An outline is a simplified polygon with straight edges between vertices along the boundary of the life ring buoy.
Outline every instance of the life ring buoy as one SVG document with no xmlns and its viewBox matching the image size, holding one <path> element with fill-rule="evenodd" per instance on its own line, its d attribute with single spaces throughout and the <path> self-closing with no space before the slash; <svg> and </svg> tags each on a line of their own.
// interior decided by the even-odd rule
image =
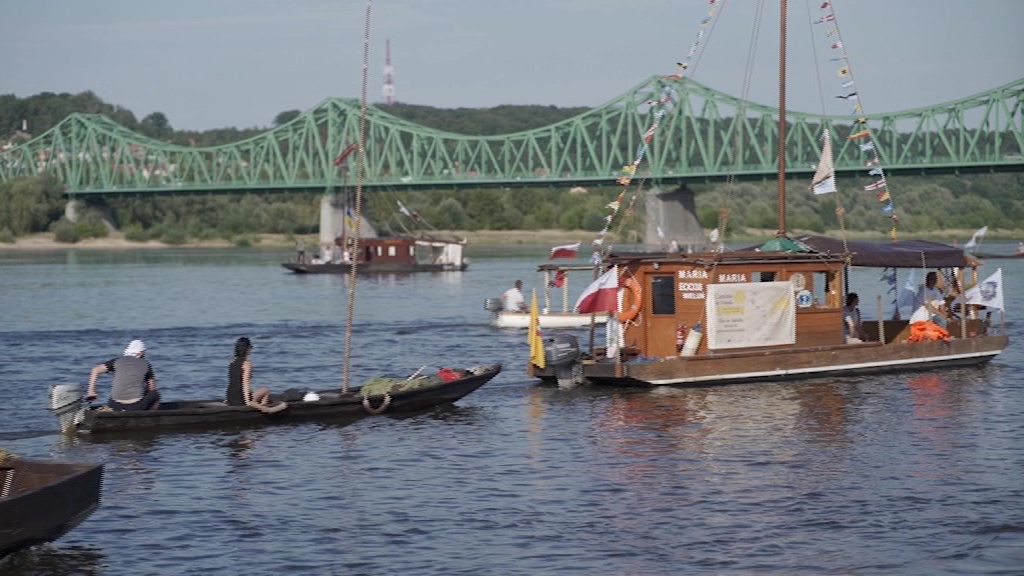
<svg viewBox="0 0 1024 576">
<path fill-rule="evenodd" d="M 637 317 L 640 311 L 642 300 L 642 292 L 640 284 L 635 277 L 630 276 L 623 281 L 622 287 L 629 296 L 629 302 L 627 307 L 624 297 L 624 310 L 617 315 L 618 321 L 622 323 L 631 321 Z"/>
</svg>

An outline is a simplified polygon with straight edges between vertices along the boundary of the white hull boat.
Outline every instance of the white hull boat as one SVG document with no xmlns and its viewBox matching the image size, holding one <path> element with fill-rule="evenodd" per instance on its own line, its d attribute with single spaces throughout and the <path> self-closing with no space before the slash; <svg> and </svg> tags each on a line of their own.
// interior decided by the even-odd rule
<svg viewBox="0 0 1024 576">
<path fill-rule="evenodd" d="M 574 328 L 590 326 L 592 322 L 596 324 L 605 324 L 608 319 L 608 313 L 580 314 L 568 312 L 543 312 L 538 315 L 538 319 L 540 328 Z M 529 327 L 530 321 L 530 313 L 526 312 L 500 311 L 492 311 L 490 325 L 501 328 L 514 328 L 525 329 Z"/>
<path fill-rule="evenodd" d="M 593 324 L 606 324 L 609 316 L 607 312 L 599 312 L 595 314 L 574 312 L 570 303 L 568 273 L 573 272 L 586 272 L 592 275 L 594 270 L 593 266 L 573 265 L 562 265 L 547 263 L 538 266 L 540 285 L 544 287 L 538 318 L 540 329 L 587 327 Z M 500 298 L 487 298 L 484 303 L 484 307 L 491 315 L 489 323 L 493 327 L 527 329 L 530 325 L 530 311 L 505 311 Z M 555 310 L 555 300 L 561 300 L 561 310 Z"/>
</svg>

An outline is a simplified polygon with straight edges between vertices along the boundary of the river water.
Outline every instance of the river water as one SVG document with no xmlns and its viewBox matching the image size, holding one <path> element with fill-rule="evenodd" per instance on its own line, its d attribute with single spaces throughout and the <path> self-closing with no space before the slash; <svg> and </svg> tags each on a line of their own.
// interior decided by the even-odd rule
<svg viewBox="0 0 1024 576">
<path fill-rule="evenodd" d="M 23 456 L 105 463 L 103 504 L 87 521 L 58 541 L 0 560 L 0 574 L 363 574 L 512 575 L 843 574 L 1024 574 L 1024 384 L 1019 313 L 1024 303 L 1024 261 L 987 261 L 982 274 L 1004 267 L 1011 347 L 986 367 L 926 373 L 688 389 L 628 390 L 584 386 L 569 390 L 539 385 L 525 376 L 525 331 L 491 329 L 481 304 L 521 277 L 528 290 L 538 284 L 534 268 L 544 255 L 477 254 L 467 272 L 373 277 L 358 282 L 351 373 L 353 384 L 378 374 L 410 372 L 418 368 L 503 362 L 504 372 L 454 407 L 409 417 L 369 417 L 346 424 L 300 424 L 238 431 L 170 434 L 102 440 L 62 437 L 45 405 L 48 386 L 57 382 L 85 383 L 92 365 L 118 355 L 131 338 L 144 338 L 165 399 L 221 395 L 235 337 L 246 335 L 254 339 L 254 381 L 272 388 L 341 386 L 347 292 L 346 276 L 293 276 L 278 265 L 290 253 L 256 250 L 211 250 L 0 252 L 0 445 Z M 865 308 L 882 289 L 875 274 L 854 277 Z M 109 376 L 102 376 L 100 394 L 109 390 Z"/>
</svg>

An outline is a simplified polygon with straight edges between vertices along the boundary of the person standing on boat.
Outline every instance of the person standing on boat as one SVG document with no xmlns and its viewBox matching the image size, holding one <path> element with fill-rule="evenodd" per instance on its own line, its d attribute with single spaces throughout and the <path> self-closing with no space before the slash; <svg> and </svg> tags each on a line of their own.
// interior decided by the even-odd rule
<svg viewBox="0 0 1024 576">
<path fill-rule="evenodd" d="M 1016 249 L 1015 254 L 1019 256 L 1024 255 L 1024 241 L 1020 242 L 1018 242 Z"/>
<path fill-rule="evenodd" d="M 245 406 L 253 404 L 268 406 L 270 399 L 269 389 L 265 388 L 260 388 L 253 392 L 251 388 L 251 381 L 252 365 L 249 357 L 252 349 L 252 344 L 250 339 L 246 337 L 239 337 L 236 341 L 234 349 L 234 357 L 228 367 L 228 383 L 226 393 L 226 404 L 233 406 Z"/>
<path fill-rule="evenodd" d="M 847 295 L 846 302 L 843 311 L 845 341 L 848 343 L 860 343 L 867 340 L 867 334 L 863 327 L 859 307 L 859 294 L 852 292 Z"/>
<path fill-rule="evenodd" d="M 527 308 L 522 290 L 522 280 L 515 280 L 513 287 L 504 292 L 501 296 L 502 307 L 503 311 L 520 312 L 526 312 Z"/>
<path fill-rule="evenodd" d="M 131 340 L 121 356 L 95 366 L 91 372 L 88 386 L 87 399 L 91 401 L 97 398 L 96 384 L 98 375 L 109 372 L 114 374 L 110 399 L 107 404 L 113 410 L 121 411 L 154 409 L 158 407 L 160 399 L 156 386 L 155 377 L 151 366 L 145 358 L 146 346 L 142 340 Z"/>
</svg>

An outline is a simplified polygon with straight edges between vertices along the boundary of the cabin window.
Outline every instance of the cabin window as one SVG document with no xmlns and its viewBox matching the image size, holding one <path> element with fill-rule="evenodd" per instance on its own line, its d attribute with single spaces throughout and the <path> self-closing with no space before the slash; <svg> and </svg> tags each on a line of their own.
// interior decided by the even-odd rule
<svg viewBox="0 0 1024 576">
<path fill-rule="evenodd" d="M 395 257 L 397 254 L 396 247 L 392 245 L 388 247 L 388 256 L 391 257 Z"/>
<path fill-rule="evenodd" d="M 376 247 L 376 252 L 377 256 L 381 256 L 383 254 L 381 245 Z"/>
<path fill-rule="evenodd" d="M 816 302 L 820 303 L 827 308 L 841 308 L 844 304 L 842 295 L 841 274 L 839 271 L 831 271 L 821 273 L 817 275 L 821 281 L 815 283 L 815 289 L 814 294 Z M 862 300 L 861 305 L 865 303 Z"/>
<path fill-rule="evenodd" d="M 775 272 L 759 272 L 759 279 L 756 281 L 763 282 L 775 282 Z"/>
<path fill-rule="evenodd" d="M 662 276 L 658 275 L 651 278 L 651 313 L 657 315 L 675 315 L 675 279 L 672 275 Z"/>
<path fill-rule="evenodd" d="M 413 245 L 409 245 L 408 248 L 408 255 L 410 256 L 414 256 L 415 254 L 415 248 Z"/>
</svg>

